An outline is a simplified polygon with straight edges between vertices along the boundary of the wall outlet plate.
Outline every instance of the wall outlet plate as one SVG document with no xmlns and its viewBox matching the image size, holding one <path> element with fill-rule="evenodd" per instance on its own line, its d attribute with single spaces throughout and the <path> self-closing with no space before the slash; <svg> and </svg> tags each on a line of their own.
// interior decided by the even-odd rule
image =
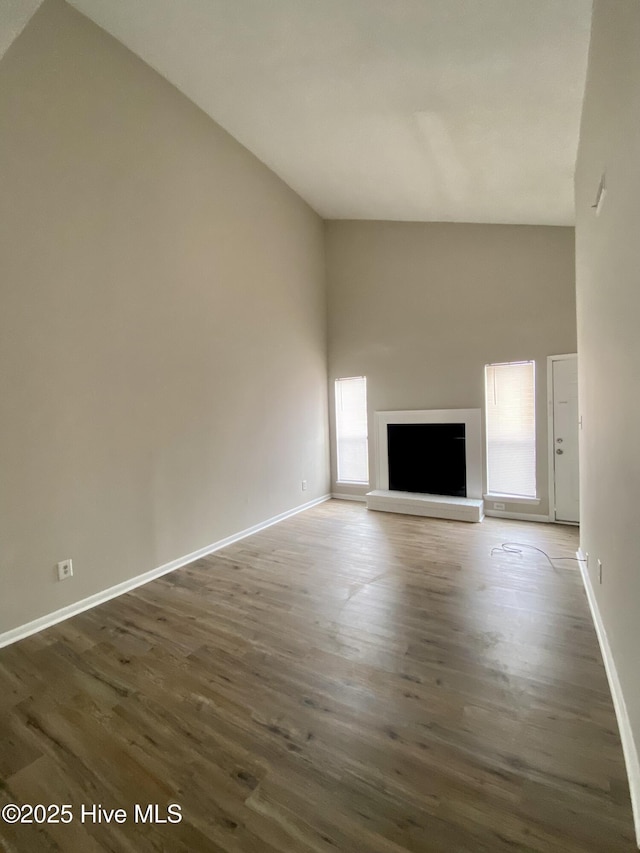
<svg viewBox="0 0 640 853">
<path fill-rule="evenodd" d="M 306 491 L 307 489 L 307 480 L 302 480 L 302 491 Z"/>
<path fill-rule="evenodd" d="M 503 502 L 493 502 L 494 511 L 495 510 L 499 510 L 504 511 L 505 509 L 505 503 Z"/>
<path fill-rule="evenodd" d="M 69 578 L 73 576 L 73 568 L 71 559 L 61 561 L 57 563 L 58 580 L 62 581 Z"/>
</svg>

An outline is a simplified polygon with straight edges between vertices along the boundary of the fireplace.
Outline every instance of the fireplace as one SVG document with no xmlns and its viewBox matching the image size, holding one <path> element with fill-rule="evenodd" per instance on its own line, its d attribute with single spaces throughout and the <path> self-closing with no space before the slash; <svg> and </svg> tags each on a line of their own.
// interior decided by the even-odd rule
<svg viewBox="0 0 640 853">
<path fill-rule="evenodd" d="M 466 481 L 465 432 L 467 426 L 463 423 L 428 423 L 400 424 L 387 424 L 387 442 L 389 477 L 389 489 L 397 491 L 467 497 Z"/>
<path fill-rule="evenodd" d="M 481 521 L 484 516 L 483 507 L 481 413 L 480 409 L 453 409 L 446 410 L 388 411 L 376 413 L 375 489 L 367 494 L 367 507 L 371 509 L 469 521 Z"/>
</svg>

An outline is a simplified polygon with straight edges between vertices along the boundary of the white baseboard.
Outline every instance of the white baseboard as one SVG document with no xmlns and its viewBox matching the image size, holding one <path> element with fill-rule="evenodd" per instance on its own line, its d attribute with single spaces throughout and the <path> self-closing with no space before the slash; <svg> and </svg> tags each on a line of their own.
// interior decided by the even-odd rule
<svg viewBox="0 0 640 853">
<path fill-rule="evenodd" d="M 330 499 L 331 495 L 327 494 L 319 498 L 310 501 L 200 549 L 100 592 L 13 629 L 0 634 L 0 649 L 112 599 L 219 550 L 273 525 Z"/>
<path fill-rule="evenodd" d="M 366 502 L 366 497 L 362 495 L 358 495 L 342 493 L 332 493 L 331 498 L 339 500 L 345 500 L 362 502 Z"/>
<path fill-rule="evenodd" d="M 622 744 L 629 784 L 637 846 L 640 848 L 640 757 L 635 742 L 620 682 L 604 624 L 602 620 L 583 551 L 580 549 L 576 552 L 583 582 L 602 655 L 612 697 Z"/>
<path fill-rule="evenodd" d="M 527 513 L 522 513 L 498 510 L 491 510 L 485 509 L 484 515 L 490 517 L 528 521 L 545 523 L 549 523 L 549 517 L 546 515 Z"/>
</svg>

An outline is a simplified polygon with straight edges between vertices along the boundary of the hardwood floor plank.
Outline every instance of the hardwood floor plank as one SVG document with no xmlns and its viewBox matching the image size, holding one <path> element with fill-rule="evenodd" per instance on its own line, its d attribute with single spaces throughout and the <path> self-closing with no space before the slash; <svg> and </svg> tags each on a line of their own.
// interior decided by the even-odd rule
<svg viewBox="0 0 640 853">
<path fill-rule="evenodd" d="M 521 553 L 490 552 L 504 542 L 523 542 L 559 558 L 574 556 L 578 536 L 575 528 L 489 519 L 478 525 L 370 512 L 360 505 L 332 500 L 0 652 L 0 803 L 70 802 L 77 817 L 83 804 L 126 809 L 127 822 L 21 825 L 0 822 L 0 851 L 29 851 L 261 853 L 503 853 L 630 853 L 635 849 L 630 801 L 618 731 L 606 677 L 577 566 L 523 546 Z M 181 805 L 182 823 L 135 823 L 134 804 Z"/>
</svg>

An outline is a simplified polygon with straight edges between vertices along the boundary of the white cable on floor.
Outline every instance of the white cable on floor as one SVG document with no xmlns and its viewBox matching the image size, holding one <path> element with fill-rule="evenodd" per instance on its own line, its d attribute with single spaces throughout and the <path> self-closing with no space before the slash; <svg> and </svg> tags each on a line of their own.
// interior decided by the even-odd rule
<svg viewBox="0 0 640 853">
<path fill-rule="evenodd" d="M 522 555 L 522 548 L 528 548 L 537 551 L 545 556 L 551 566 L 555 569 L 554 561 L 575 560 L 573 561 L 583 562 L 583 559 L 576 557 L 551 557 L 547 552 L 542 549 L 527 543 L 506 542 L 491 549 L 490 556 L 493 556 L 495 552 L 501 551 L 504 553 L 509 553 Z"/>
</svg>

